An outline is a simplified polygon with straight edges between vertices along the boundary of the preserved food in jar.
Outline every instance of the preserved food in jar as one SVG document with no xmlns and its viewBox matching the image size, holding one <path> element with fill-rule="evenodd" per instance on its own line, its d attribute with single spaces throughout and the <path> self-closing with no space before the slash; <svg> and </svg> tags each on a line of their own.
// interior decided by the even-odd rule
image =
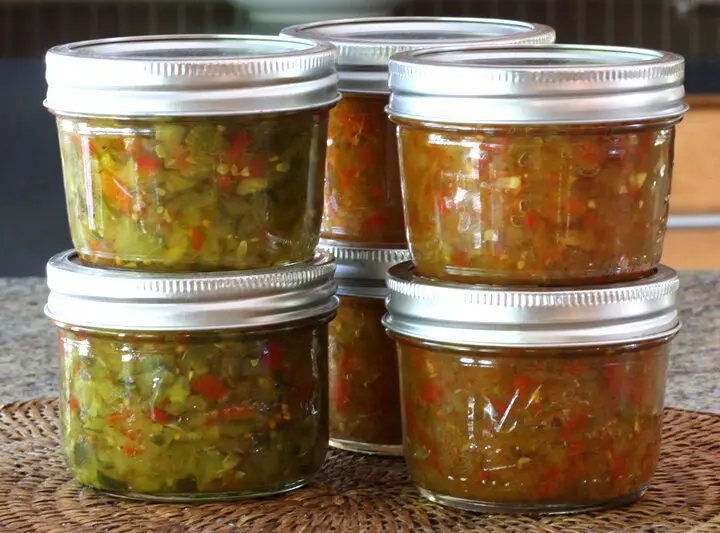
<svg viewBox="0 0 720 533">
<path fill-rule="evenodd" d="M 390 117 L 398 126 L 399 155 L 408 243 L 419 273 L 436 278 L 471 283 L 560 286 L 614 283 L 648 276 L 660 263 L 666 229 L 673 165 L 675 127 L 686 110 L 683 84 L 684 60 L 675 54 L 640 49 L 573 45 L 483 49 L 478 47 L 413 51 L 394 56 L 390 63 Z"/>
<path fill-rule="evenodd" d="M 282 35 L 305 38 L 333 44 L 338 50 L 339 87 L 344 99 L 330 112 L 325 191 L 325 205 L 321 233 L 323 238 L 340 241 L 357 246 L 406 246 L 406 240 L 394 128 L 384 111 L 389 99 L 388 78 L 388 64 L 390 57 L 399 52 L 439 46 L 455 46 L 471 44 L 484 47 L 553 43 L 556 32 L 547 26 L 516 21 L 495 19 L 439 17 L 373 17 L 302 24 L 283 29 Z"/>
<path fill-rule="evenodd" d="M 402 455 L 402 441 L 397 354 L 394 342 L 386 335 L 381 319 L 386 311 L 384 301 L 388 293 L 385 277 L 389 268 L 410 258 L 407 249 L 402 247 L 373 248 L 355 247 L 335 241 L 321 239 L 319 249 L 332 254 L 337 260 L 336 278 L 340 303 L 336 318 L 329 325 L 330 446 L 356 452 L 389 455 Z"/>
<path fill-rule="evenodd" d="M 61 384 L 62 443 L 68 465 L 79 482 L 114 494 L 161 500 L 234 498 L 287 491 L 303 484 L 323 465 L 328 439 L 326 382 L 327 376 L 326 325 L 308 325 L 279 331 L 250 334 L 231 332 L 215 333 L 131 334 L 64 328 L 59 331 L 62 361 Z"/>
<path fill-rule="evenodd" d="M 409 262 L 389 269 L 387 311 L 383 321 L 398 346 L 405 457 L 412 478 L 426 498 L 449 506 L 489 512 L 571 513 L 618 506 L 639 499 L 648 487 L 658 462 L 670 341 L 680 328 L 676 299 L 679 283 L 676 273 L 663 265 L 650 277 L 627 282 L 570 288 L 508 287 L 440 281 L 417 275 Z"/>
<path fill-rule="evenodd" d="M 117 496 L 148 500 L 179 501 L 238 499 L 285 492 L 302 486 L 321 468 L 328 446 L 328 326 L 338 306 L 332 256 L 319 252 L 308 262 L 270 270 L 175 274 L 103 269 L 84 264 L 74 250 L 52 257 L 47 269 L 50 292 L 45 313 L 59 328 L 60 382 L 61 445 L 71 472 L 81 483 Z"/>
<path fill-rule="evenodd" d="M 325 238 L 341 240 L 351 243 L 402 244 L 406 241 L 394 127 L 388 120 L 385 111 L 388 99 L 387 95 L 367 95 L 346 93 L 342 101 L 329 113 L 328 145 L 325 188 L 325 204 L 321 234 Z"/>
<path fill-rule="evenodd" d="M 663 341 L 609 348 L 543 349 L 478 349 L 425 345 L 399 337 L 398 347 L 401 364 L 405 442 L 405 456 L 415 482 L 429 497 L 478 501 L 488 509 L 551 509 L 555 506 L 568 510 L 610 506 L 637 500 L 649 486 L 659 455 L 669 344 Z"/>
<path fill-rule="evenodd" d="M 329 327 L 330 344 L 329 348 L 330 360 L 329 368 L 330 382 L 330 443 L 336 447 L 357 451 L 397 454 L 402 452 L 402 427 L 400 417 L 399 383 L 397 355 L 394 343 L 386 334 L 381 320 L 385 312 L 384 300 L 380 299 L 341 296 L 337 315 Z"/>
<path fill-rule="evenodd" d="M 549 285 L 599 283 L 645 276 L 660 262 L 667 223 L 673 159 L 674 122 L 627 125 L 561 126 L 454 129 L 402 122 L 399 129 L 407 223 L 412 253 L 419 271 L 425 275 L 467 282 L 545 284 Z"/>
<path fill-rule="evenodd" d="M 86 262 L 138 269 L 170 271 L 237 270 L 289 264 L 311 258 L 319 236 L 322 207 L 323 156 L 326 136 L 327 112 L 307 111 L 293 114 L 223 118 L 153 120 L 115 120 L 58 118 L 69 217 L 74 246 Z"/>
<path fill-rule="evenodd" d="M 81 258 L 91 264 L 143 271 L 186 272 L 247 270 L 276 267 L 311 260 L 318 241 L 322 217 L 328 112 L 339 99 L 335 66 L 336 52 L 328 45 L 306 40 L 266 36 L 171 35 L 130 37 L 75 43 L 53 47 L 47 55 L 48 108 L 57 118 L 71 236 Z"/>
</svg>

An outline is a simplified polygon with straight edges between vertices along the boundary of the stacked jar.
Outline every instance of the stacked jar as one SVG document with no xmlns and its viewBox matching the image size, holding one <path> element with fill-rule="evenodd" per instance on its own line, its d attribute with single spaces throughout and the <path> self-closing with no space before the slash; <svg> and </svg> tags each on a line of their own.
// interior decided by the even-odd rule
<svg viewBox="0 0 720 533">
<path fill-rule="evenodd" d="M 389 100 L 388 63 L 394 53 L 443 45 L 473 45 L 484 48 L 515 45 L 546 44 L 554 42 L 555 32 L 546 26 L 502 20 L 457 18 L 400 17 L 330 21 L 296 26 L 283 30 L 282 35 L 311 39 L 336 45 L 338 52 L 338 69 L 343 100 L 330 113 L 321 249 L 328 250 L 338 257 L 341 304 L 337 319 L 330 326 L 330 444 L 343 449 L 368 453 L 401 454 L 402 442 L 396 355 L 393 343 L 386 339 L 381 322 L 387 290 L 384 279 L 387 268 L 396 262 L 408 259 L 395 130 L 384 112 Z"/>
<path fill-rule="evenodd" d="M 390 117 L 397 126 L 405 216 L 412 260 L 390 269 L 387 327 L 399 350 L 406 459 L 415 482 L 427 498 L 451 506 L 483 511 L 561 513 L 610 507 L 634 501 L 646 491 L 658 460 L 669 343 L 680 327 L 675 299 L 678 286 L 677 274 L 659 264 L 667 221 L 675 126 L 685 112 L 682 57 L 667 53 L 627 48 L 559 45 L 486 50 L 479 47 L 449 48 L 397 54 L 390 62 Z"/>
<path fill-rule="evenodd" d="M 48 263 L 49 298 L 46 313 L 58 326 L 61 365 L 61 439 L 69 468 L 81 483 L 119 496 L 168 501 L 241 498 L 288 491 L 303 485 L 322 465 L 328 444 L 327 329 L 337 307 L 334 258 L 315 251 L 320 231 L 328 111 L 338 99 L 335 51 L 328 45 L 290 38 L 205 35 L 127 38 L 79 43 L 52 48 L 47 55 L 48 107 L 57 117 L 71 232 L 76 251 L 59 254 Z"/>
</svg>

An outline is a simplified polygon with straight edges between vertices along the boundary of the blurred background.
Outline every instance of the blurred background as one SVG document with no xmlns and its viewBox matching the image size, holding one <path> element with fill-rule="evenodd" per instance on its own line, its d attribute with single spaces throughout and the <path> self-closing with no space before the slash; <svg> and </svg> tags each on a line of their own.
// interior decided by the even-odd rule
<svg viewBox="0 0 720 533">
<path fill-rule="evenodd" d="M 54 121 L 42 106 L 45 90 L 43 56 L 48 47 L 65 42 L 117 36 L 162 33 L 274 33 L 292 23 L 353 16 L 390 15 L 474 16 L 516 19 L 549 24 L 557 30 L 558 41 L 659 48 L 683 54 L 687 60 L 687 88 L 692 109 L 679 128 L 675 181 L 673 186 L 671 227 L 666 244 L 665 262 L 677 268 L 692 269 L 720 268 L 720 149 L 716 147 L 720 139 L 720 0 L 194 0 L 0 0 L 0 211 L 0 241 L 6 254 L 0 265 L 0 276 L 43 275 L 46 260 L 59 250 L 70 247 Z"/>
</svg>

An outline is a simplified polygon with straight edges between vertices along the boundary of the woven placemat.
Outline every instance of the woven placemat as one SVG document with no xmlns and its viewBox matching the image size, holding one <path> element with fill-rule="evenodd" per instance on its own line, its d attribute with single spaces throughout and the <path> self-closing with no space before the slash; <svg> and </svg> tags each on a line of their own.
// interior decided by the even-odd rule
<svg viewBox="0 0 720 533">
<path fill-rule="evenodd" d="M 57 400 L 37 400 L 0 406 L 0 532 L 81 533 L 91 532 L 152 533 L 249 531 L 254 532 L 294 531 L 309 532 L 477 531 L 486 532 L 600 533 L 637 531 L 661 533 L 670 532 L 705 533 L 720 532 L 720 416 L 670 409 L 666 412 L 663 448 L 659 469 L 651 488 L 640 502 L 624 509 L 563 517 L 539 517 L 484 515 L 444 508 L 421 498 L 409 482 L 402 459 L 380 458 L 332 451 L 322 472 L 310 486 L 284 496 L 241 502 L 191 505 L 177 504 L 150 504 L 114 499 L 84 488 L 70 478 L 59 452 Z"/>
</svg>

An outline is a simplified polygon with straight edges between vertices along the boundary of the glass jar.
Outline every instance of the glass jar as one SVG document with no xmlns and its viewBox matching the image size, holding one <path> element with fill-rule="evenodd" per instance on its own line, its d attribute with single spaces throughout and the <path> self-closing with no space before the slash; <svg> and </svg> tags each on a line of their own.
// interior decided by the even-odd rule
<svg viewBox="0 0 720 533">
<path fill-rule="evenodd" d="M 661 262 L 672 176 L 675 127 L 687 108 L 683 100 L 684 59 L 673 54 L 645 50 L 589 46 L 561 45 L 545 47 L 485 50 L 474 48 L 404 54 L 391 61 L 390 82 L 393 92 L 388 112 L 397 125 L 405 212 L 410 249 L 418 271 L 427 276 L 470 283 L 577 285 L 615 282 L 647 276 Z"/>
<path fill-rule="evenodd" d="M 61 443 L 69 469 L 79 482 L 115 496 L 157 501 L 191 501 L 247 498 L 286 492 L 304 485 L 320 468 L 326 455 L 328 436 L 327 363 L 327 325 L 337 309 L 332 257 L 319 253 L 311 263 L 269 271 L 218 274 L 170 275 L 95 269 L 82 265 L 74 251 L 54 257 L 48 265 L 49 298 L 46 313 L 58 327 L 61 368 L 60 391 Z"/>
<path fill-rule="evenodd" d="M 301 40 L 246 36 L 175 36 L 126 38 L 71 44 L 50 49 L 47 56 L 48 99 L 45 104 L 57 117 L 71 235 L 80 256 L 88 263 L 140 270 L 173 271 L 240 270 L 280 266 L 311 259 L 319 237 L 328 110 L 338 98 L 334 51 L 329 46 Z"/>
<path fill-rule="evenodd" d="M 680 327 L 675 301 L 679 281 L 674 271 L 662 266 L 647 279 L 591 288 L 514 290 L 486 285 L 469 285 L 431 280 L 418 276 L 408 262 L 390 269 L 387 326 L 399 349 L 405 456 L 414 482 L 426 498 L 448 506 L 487 512 L 567 513 L 614 507 L 638 500 L 648 488 L 658 462 L 670 341 Z"/>
<path fill-rule="evenodd" d="M 386 310 L 384 300 L 388 293 L 384 279 L 388 268 L 409 258 L 406 248 L 370 249 L 349 247 L 339 243 L 320 239 L 320 249 L 332 253 L 339 263 L 336 274 L 340 304 L 336 318 L 329 324 L 329 387 L 330 409 L 330 445 L 343 450 L 384 455 L 402 455 L 402 428 L 400 411 L 399 382 L 395 343 L 386 335 L 382 320 Z"/>
<path fill-rule="evenodd" d="M 388 120 L 385 111 L 389 96 L 387 64 L 391 56 L 401 51 L 446 45 L 474 44 L 485 47 L 526 44 L 546 44 L 554 42 L 555 32 L 547 26 L 513 21 L 489 19 L 419 17 L 391 17 L 329 21 L 298 25 L 283 30 L 282 35 L 307 38 L 336 45 L 339 54 L 338 65 L 343 100 L 330 113 L 325 189 L 325 202 L 321 237 L 365 246 L 406 245 L 406 240 L 394 126 Z"/>
</svg>

